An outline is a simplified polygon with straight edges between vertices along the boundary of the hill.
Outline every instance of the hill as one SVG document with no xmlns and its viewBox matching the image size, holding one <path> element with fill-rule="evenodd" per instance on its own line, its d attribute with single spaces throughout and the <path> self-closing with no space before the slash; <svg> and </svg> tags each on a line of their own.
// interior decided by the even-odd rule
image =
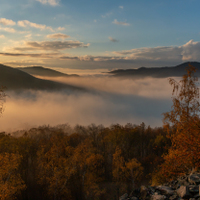
<svg viewBox="0 0 200 200">
<path fill-rule="evenodd" d="M 158 78 L 175 77 L 179 77 L 183 76 L 186 72 L 185 68 L 187 67 L 189 63 L 195 67 L 197 68 L 196 76 L 200 77 L 200 63 L 198 62 L 187 62 L 176 66 L 170 67 L 159 67 L 149 68 L 143 67 L 136 69 L 128 69 L 122 70 L 124 69 L 115 70 L 108 72 L 114 76 L 119 77 L 130 77 L 128 78 L 135 77 L 151 77 Z"/>
<path fill-rule="evenodd" d="M 71 90 L 75 90 L 84 91 L 85 89 L 83 88 L 70 85 L 56 82 L 48 80 L 44 80 L 42 79 L 36 78 L 31 75 L 16 68 L 14 68 L 0 64 L 0 86 L 4 86 L 9 90 L 25 89 L 42 90 L 66 90 L 64 89 Z"/>
<path fill-rule="evenodd" d="M 18 69 L 34 76 L 39 76 L 54 77 L 78 77 L 78 75 L 74 74 L 70 75 L 63 73 L 60 72 L 49 68 L 45 68 L 40 66 L 34 66 L 32 67 L 28 67 L 20 68 L 16 68 Z"/>
</svg>

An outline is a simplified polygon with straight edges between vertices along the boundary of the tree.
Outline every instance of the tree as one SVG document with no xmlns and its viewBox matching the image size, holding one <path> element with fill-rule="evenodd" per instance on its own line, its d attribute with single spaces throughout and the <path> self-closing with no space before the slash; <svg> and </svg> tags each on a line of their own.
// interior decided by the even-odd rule
<svg viewBox="0 0 200 200">
<path fill-rule="evenodd" d="M 113 155 L 112 171 L 113 179 L 116 185 L 117 195 L 117 199 L 119 199 L 120 193 L 125 191 L 127 190 L 127 188 L 123 188 L 126 190 L 122 191 L 124 190 L 121 188 L 129 186 L 129 182 L 131 185 L 131 190 L 135 189 L 135 187 L 140 180 L 143 172 L 143 168 L 136 158 L 133 158 L 127 161 L 126 162 L 123 156 L 122 157 L 122 152 L 120 148 L 118 147 L 117 146 L 115 152 Z"/>
<path fill-rule="evenodd" d="M 21 191 L 22 190 L 26 188 L 26 187 L 19 173 L 18 172 L 19 165 L 20 163 L 21 157 L 19 154 L 1 153 L 0 156 L 0 198 L 1 200 L 5 200 L 14 199 Z"/>
<path fill-rule="evenodd" d="M 164 157 L 165 162 L 162 164 L 160 173 L 166 177 L 166 179 L 171 179 L 183 173 L 190 171 L 194 168 L 200 167 L 200 121 L 199 114 L 200 110 L 199 95 L 199 89 L 197 86 L 198 78 L 194 76 L 196 69 L 191 64 L 187 68 L 187 74 L 183 76 L 179 82 L 173 79 L 169 79 L 169 83 L 173 86 L 173 104 L 171 112 L 164 113 L 164 126 L 167 128 L 169 135 L 168 135 L 171 140 L 172 145 L 168 153 Z"/>
<path fill-rule="evenodd" d="M 179 131 L 183 129 L 188 122 L 192 119 L 200 117 L 198 115 L 200 110 L 199 95 L 199 89 L 197 86 L 198 78 L 194 76 L 195 71 L 196 73 L 196 68 L 189 64 L 189 66 L 185 69 L 187 70 L 187 74 L 185 74 L 179 82 L 172 78 L 169 79 L 169 83 L 173 86 L 173 93 L 172 91 L 173 99 L 173 103 L 172 110 L 169 112 L 164 113 L 164 125 L 170 125 L 170 124 L 176 127 Z"/>
<path fill-rule="evenodd" d="M 3 103 L 4 105 L 6 95 L 4 91 L 5 89 L 5 87 L 0 87 L 0 115 L 3 111 Z"/>
</svg>

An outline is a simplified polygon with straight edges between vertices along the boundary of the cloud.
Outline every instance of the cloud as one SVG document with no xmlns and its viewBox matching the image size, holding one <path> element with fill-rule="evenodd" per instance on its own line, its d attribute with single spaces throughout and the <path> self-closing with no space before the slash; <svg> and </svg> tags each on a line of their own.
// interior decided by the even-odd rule
<svg viewBox="0 0 200 200">
<path fill-rule="evenodd" d="M 38 42 L 34 41 L 29 42 L 25 42 L 25 45 L 22 47 L 14 47 L 13 50 L 22 51 L 28 51 L 41 50 L 56 51 L 68 49 L 74 48 L 87 47 L 91 44 L 85 44 L 79 41 L 75 41 L 69 40 L 67 41 L 48 41 Z"/>
<path fill-rule="evenodd" d="M 24 45 L 13 47 L 10 51 L 12 52 L 1 52 L 0 55 L 3 56 L 13 56 L 20 57 L 18 56 L 35 57 L 47 57 L 50 59 L 57 59 L 57 65 L 61 62 L 60 66 L 65 65 L 63 60 L 83 61 L 89 63 L 80 65 L 89 68 L 107 68 L 111 69 L 120 67 L 127 68 L 137 68 L 142 66 L 151 67 L 171 66 L 179 64 L 183 62 L 190 61 L 200 61 L 200 42 L 191 40 L 185 44 L 178 46 L 163 46 L 165 47 L 140 48 L 120 51 L 108 52 L 106 56 L 101 56 L 85 55 L 81 56 L 73 55 L 68 55 L 64 54 L 58 51 L 73 48 L 77 48 L 88 47 L 90 44 L 85 44 L 79 41 L 74 41 L 71 40 L 67 41 L 54 41 L 32 42 L 25 42 Z M 42 50 L 49 51 L 53 51 L 56 55 L 49 56 L 51 55 L 41 53 L 41 54 L 34 52 Z M 26 54 L 18 52 L 27 52 L 32 50 L 33 54 L 29 53 Z M 95 64 L 92 62 L 96 62 Z"/>
<path fill-rule="evenodd" d="M 0 30 L 11 33 L 15 33 L 17 31 L 15 29 L 8 27 L 1 27 L 0 25 Z"/>
<path fill-rule="evenodd" d="M 101 16 L 102 18 L 106 18 L 111 16 L 113 13 L 111 12 L 110 12 L 106 13 L 106 14 Z"/>
<path fill-rule="evenodd" d="M 118 19 L 115 19 L 112 23 L 119 25 L 128 26 L 131 24 L 124 22 L 120 22 L 116 20 Z"/>
<path fill-rule="evenodd" d="M 24 21 L 18 21 L 18 26 L 25 27 L 29 27 L 27 26 L 35 28 L 42 30 L 48 29 L 49 30 L 53 32 L 53 28 L 49 26 L 44 25 L 35 23 L 33 23 L 27 20 L 22 20 Z"/>
<path fill-rule="evenodd" d="M 0 18 L 0 24 L 12 26 L 16 24 L 13 20 L 8 19 L 4 18 Z"/>
<path fill-rule="evenodd" d="M 60 31 L 61 31 L 65 30 L 65 27 L 58 27 L 57 30 Z"/>
<path fill-rule="evenodd" d="M 0 35 L 1 40 L 2 39 L 6 37 L 4 35 Z"/>
<path fill-rule="evenodd" d="M 123 6 L 119 6 L 120 10 L 121 9 L 125 8 Z"/>
<path fill-rule="evenodd" d="M 200 56 L 200 42 L 195 42 L 192 40 L 191 40 L 185 44 L 181 47 L 182 51 L 181 53 L 183 57 L 181 58 L 185 61 L 186 60 L 199 60 Z"/>
<path fill-rule="evenodd" d="M 35 0 L 43 4 L 48 4 L 52 6 L 58 6 L 60 1 L 61 0 Z"/>
<path fill-rule="evenodd" d="M 195 42 L 192 40 L 181 46 L 160 47 L 148 48 L 141 48 L 128 50 L 113 52 L 114 54 L 121 55 L 123 56 L 128 55 L 128 58 L 136 60 L 140 59 L 153 60 L 167 61 L 168 60 L 180 62 L 181 61 L 188 61 L 195 60 L 200 61 L 200 42 Z"/>
<path fill-rule="evenodd" d="M 172 60 L 174 61 L 179 60 L 182 58 L 181 53 L 182 51 L 180 47 L 157 47 L 153 48 L 143 48 L 128 50 L 116 52 L 112 52 L 118 55 L 129 55 L 124 59 L 142 60 L 140 59 L 147 60 Z"/>
<path fill-rule="evenodd" d="M 111 37 L 109 37 L 109 40 L 112 42 L 117 42 L 119 41 Z"/>
<path fill-rule="evenodd" d="M 140 124 L 144 121 L 147 125 L 158 126 L 162 126 L 162 113 L 170 110 L 171 102 L 171 89 L 166 79 L 157 79 L 129 80 L 119 81 L 119 79 L 98 78 L 94 77 L 95 78 L 88 78 L 69 80 L 73 84 L 83 85 L 92 89 L 96 89 L 95 92 L 82 93 L 68 92 L 59 92 L 23 91 L 19 94 L 9 91 L 7 100 L 5 104 L 5 111 L 0 121 L 0 131 L 13 131 L 18 129 L 31 128 L 35 126 L 50 125 L 52 126 L 60 124 L 67 123 L 72 126 L 77 124 L 86 125 L 93 123 L 108 126 L 115 123 L 125 124 L 129 122 L 135 124 Z M 65 81 L 69 82 L 66 78 Z"/>
<path fill-rule="evenodd" d="M 38 54 L 36 53 L 30 53 L 32 54 L 25 53 L 27 54 L 21 53 L 4 53 L 0 52 L 0 56 L 6 56 L 21 57 L 27 57 L 42 58 L 54 58 L 59 55 L 61 54 L 57 53 L 48 53 L 50 54 L 46 53 L 41 53 L 43 54 L 39 53 Z M 24 51 L 27 51 L 31 49 L 27 49 L 25 50 L 24 48 Z"/>
<path fill-rule="evenodd" d="M 65 39 L 71 37 L 68 35 L 60 33 L 55 33 L 57 34 L 53 34 L 47 35 L 47 38 L 57 39 L 61 38 L 59 39 Z"/>
</svg>

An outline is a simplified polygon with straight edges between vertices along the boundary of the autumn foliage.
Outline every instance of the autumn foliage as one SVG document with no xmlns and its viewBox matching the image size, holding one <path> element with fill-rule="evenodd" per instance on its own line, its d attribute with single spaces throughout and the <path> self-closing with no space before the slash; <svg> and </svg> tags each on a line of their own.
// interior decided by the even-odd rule
<svg viewBox="0 0 200 200">
<path fill-rule="evenodd" d="M 0 199 L 6 199 L 41 200 L 45 199 L 50 200 L 63 200 L 67 199 L 72 200 L 93 200 L 118 199 L 119 196 L 128 191 L 131 191 L 136 188 L 145 180 L 151 178 L 146 176 L 154 170 L 162 161 L 161 154 L 165 152 L 164 146 L 168 145 L 169 141 L 163 128 L 156 128 L 146 127 L 143 122 L 140 126 L 129 124 L 124 126 L 117 124 L 107 127 L 92 125 L 86 127 L 78 125 L 72 129 L 69 125 L 62 125 L 55 127 L 45 127 L 33 128 L 28 131 L 18 131 L 11 135 L 0 132 Z"/>
<path fill-rule="evenodd" d="M 165 181 L 172 179 L 184 173 L 187 173 L 191 171 L 200 167 L 200 122 L 199 113 L 200 109 L 199 96 L 199 89 L 197 86 L 198 78 L 194 76 L 196 70 L 193 66 L 189 65 L 187 69 L 187 74 L 183 76 L 181 80 L 178 83 L 175 79 L 170 79 L 169 82 L 173 87 L 173 104 L 171 112 L 164 113 L 164 126 L 168 131 L 168 137 L 170 138 L 172 145 L 168 152 L 164 157 L 164 162 L 161 166 L 159 173 L 156 175 L 160 182 Z"/>
</svg>

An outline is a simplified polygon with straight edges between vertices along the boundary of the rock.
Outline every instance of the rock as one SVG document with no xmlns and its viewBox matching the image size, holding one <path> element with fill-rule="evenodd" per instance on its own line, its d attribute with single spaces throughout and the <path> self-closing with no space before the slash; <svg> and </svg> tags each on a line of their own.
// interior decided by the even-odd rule
<svg viewBox="0 0 200 200">
<path fill-rule="evenodd" d="M 177 194 L 173 194 L 173 195 L 169 197 L 169 200 L 177 200 L 179 198 Z"/>
<path fill-rule="evenodd" d="M 151 199 L 154 200 L 165 200 L 166 198 L 166 196 L 157 194 L 155 193 L 156 194 L 152 195 Z"/>
<path fill-rule="evenodd" d="M 183 198 L 184 199 L 188 199 L 192 197 L 191 192 L 190 194 L 188 186 L 181 186 L 180 188 L 176 190 L 177 193 L 179 197 Z"/>
<path fill-rule="evenodd" d="M 167 195 L 169 196 L 174 194 L 174 189 L 173 191 L 170 187 L 166 186 L 158 186 L 157 189 L 162 193 L 160 194 Z"/>
<path fill-rule="evenodd" d="M 130 200 L 138 200 L 138 198 L 136 197 L 131 197 Z"/>
<path fill-rule="evenodd" d="M 189 183 L 194 185 L 198 185 L 200 182 L 200 174 L 191 174 L 188 178 Z"/>
<path fill-rule="evenodd" d="M 145 199 L 146 198 L 148 194 L 148 190 L 147 187 L 143 186 L 141 186 L 140 189 L 140 193 L 141 199 Z"/>
<path fill-rule="evenodd" d="M 119 200 L 126 200 L 128 198 L 128 194 L 126 193 L 120 197 Z"/>
<path fill-rule="evenodd" d="M 193 194 L 195 194 L 199 193 L 199 186 L 194 185 L 190 185 L 189 188 L 189 192 Z"/>
</svg>

